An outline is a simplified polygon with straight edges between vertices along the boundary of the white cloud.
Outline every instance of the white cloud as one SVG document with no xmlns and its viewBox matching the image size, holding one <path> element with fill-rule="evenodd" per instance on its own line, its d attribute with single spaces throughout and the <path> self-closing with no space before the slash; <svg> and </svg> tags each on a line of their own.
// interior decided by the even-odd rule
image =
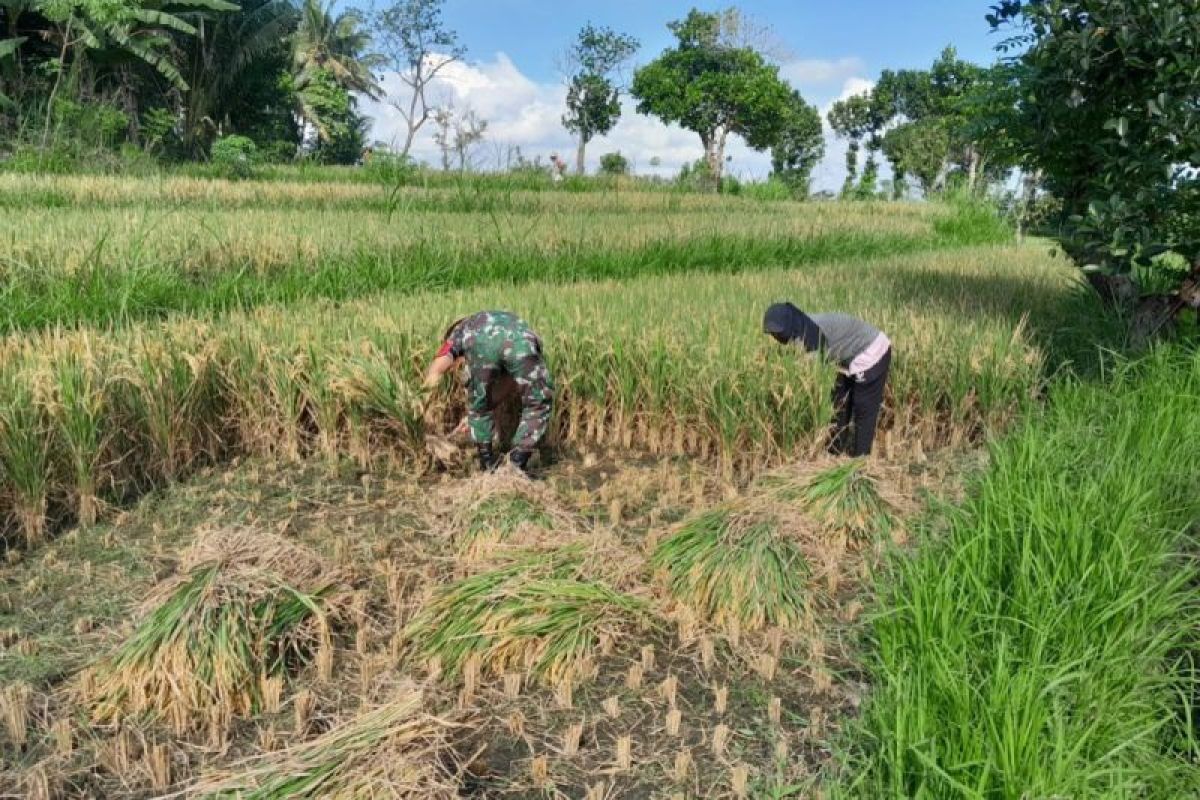
<svg viewBox="0 0 1200 800">
<path fill-rule="evenodd" d="M 854 76 L 846 79 L 843 84 L 841 92 L 838 96 L 837 100 L 845 100 L 851 97 L 871 92 L 875 86 L 875 82 L 865 78 Z"/>
<path fill-rule="evenodd" d="M 429 90 L 431 104 L 451 102 L 458 108 L 472 107 L 488 124 L 486 140 L 474 153 L 477 166 L 486 170 L 504 166 L 509 148 L 519 147 L 527 159 L 541 156 L 544 163 L 555 152 L 574 165 L 574 138 L 562 127 L 561 119 L 565 105 L 565 87 L 558 83 L 540 83 L 529 79 L 505 53 L 497 53 L 492 60 L 447 64 Z M 617 150 L 628 156 L 639 174 L 675 175 L 683 164 L 702 157 L 701 145 L 696 134 L 633 112 L 634 100 L 623 98 L 624 113 L 613 131 L 590 142 L 588 152 L 589 169 L 595 169 L 601 154 Z M 841 97 L 867 90 L 873 85 L 859 74 L 865 71 L 860 59 L 846 58 L 833 61 L 797 61 L 785 66 L 783 75 L 798 88 L 841 85 Z M 406 128 L 401 114 L 385 102 L 363 101 L 362 108 L 373 120 L 372 139 L 385 142 L 402 142 Z M 769 170 L 769 156 L 752 150 L 734 136 L 727 147 L 729 173 L 746 178 L 762 178 Z M 844 176 L 844 144 L 837 144 L 827 129 L 828 153 L 815 176 L 815 188 L 839 188 Z M 433 140 L 434 123 L 428 122 L 420 132 L 413 148 L 413 156 L 432 164 L 440 163 L 440 154 Z M 395 73 L 385 74 L 382 84 L 390 96 L 407 99 L 407 89 Z M 829 88 L 822 95 L 833 96 Z"/>
<path fill-rule="evenodd" d="M 838 83 L 866 72 L 866 66 L 862 59 L 854 56 L 833 60 L 807 59 L 794 61 L 784 64 L 780 69 L 780 75 L 799 89 Z"/>
</svg>

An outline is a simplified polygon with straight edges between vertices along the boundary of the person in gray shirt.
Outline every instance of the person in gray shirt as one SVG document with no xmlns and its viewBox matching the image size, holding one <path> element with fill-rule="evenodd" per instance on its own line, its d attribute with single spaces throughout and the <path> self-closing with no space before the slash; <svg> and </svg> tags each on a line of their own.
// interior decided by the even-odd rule
<svg viewBox="0 0 1200 800">
<path fill-rule="evenodd" d="M 839 373 L 832 392 L 834 419 L 831 424 L 829 451 L 835 455 L 867 456 L 871 452 L 891 362 L 891 343 L 887 336 L 871 325 L 848 315 L 836 313 L 806 314 L 791 303 L 778 303 L 769 307 L 763 319 L 763 331 L 781 344 L 799 347 L 808 352 L 823 353 L 836 367 Z"/>
</svg>

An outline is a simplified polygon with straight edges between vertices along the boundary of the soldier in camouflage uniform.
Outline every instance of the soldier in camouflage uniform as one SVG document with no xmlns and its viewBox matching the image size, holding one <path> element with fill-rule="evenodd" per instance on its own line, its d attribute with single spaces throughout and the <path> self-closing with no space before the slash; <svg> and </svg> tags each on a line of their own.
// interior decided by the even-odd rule
<svg viewBox="0 0 1200 800">
<path fill-rule="evenodd" d="M 497 463 L 492 444 L 493 428 L 493 406 L 489 399 L 489 388 L 504 374 L 515 380 L 521 395 L 522 415 L 512 445 L 510 460 L 525 472 L 532 453 L 547 432 L 553 404 L 553 382 L 544 360 L 541 340 L 525 321 L 512 313 L 501 311 L 484 311 L 459 320 L 447 330 L 444 342 L 428 371 L 425 386 L 432 387 L 457 364 L 463 364 L 467 373 L 468 411 L 467 424 L 483 469 L 493 469 Z"/>
</svg>

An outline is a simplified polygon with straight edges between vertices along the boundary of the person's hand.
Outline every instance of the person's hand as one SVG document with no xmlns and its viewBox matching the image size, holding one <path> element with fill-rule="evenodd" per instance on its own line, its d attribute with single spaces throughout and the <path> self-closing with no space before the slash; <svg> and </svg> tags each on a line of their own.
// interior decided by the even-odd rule
<svg viewBox="0 0 1200 800">
<path fill-rule="evenodd" d="M 451 436 L 465 436 L 468 432 L 468 425 L 467 418 L 463 417 L 451 434 Z"/>
</svg>

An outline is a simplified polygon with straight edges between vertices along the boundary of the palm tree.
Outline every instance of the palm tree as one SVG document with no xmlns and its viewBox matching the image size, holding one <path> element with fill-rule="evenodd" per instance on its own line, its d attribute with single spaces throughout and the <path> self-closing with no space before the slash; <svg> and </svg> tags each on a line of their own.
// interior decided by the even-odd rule
<svg viewBox="0 0 1200 800">
<path fill-rule="evenodd" d="M 338 85 L 348 91 L 356 92 L 375 98 L 381 96 L 381 90 L 372 70 L 383 61 L 379 55 L 364 52 L 371 43 L 370 34 L 365 30 L 363 16 L 354 9 L 347 10 L 335 17 L 331 16 L 332 0 L 328 9 L 318 0 L 304 0 L 300 9 L 300 21 L 293 39 L 293 69 L 297 87 L 304 87 L 318 70 L 327 70 Z"/>
<path fill-rule="evenodd" d="M 382 56 L 365 52 L 371 42 L 371 37 L 365 29 L 363 16 L 355 10 L 347 10 L 335 17 L 331 15 L 332 3 L 327 8 L 318 0 L 304 0 L 301 6 L 299 25 L 293 37 L 293 72 L 298 114 L 305 126 L 316 130 L 321 140 L 326 141 L 330 136 L 321 112 L 321 101 L 328 91 L 330 82 L 349 93 L 359 93 L 375 99 L 383 95 L 372 69 L 382 63 Z"/>
</svg>

